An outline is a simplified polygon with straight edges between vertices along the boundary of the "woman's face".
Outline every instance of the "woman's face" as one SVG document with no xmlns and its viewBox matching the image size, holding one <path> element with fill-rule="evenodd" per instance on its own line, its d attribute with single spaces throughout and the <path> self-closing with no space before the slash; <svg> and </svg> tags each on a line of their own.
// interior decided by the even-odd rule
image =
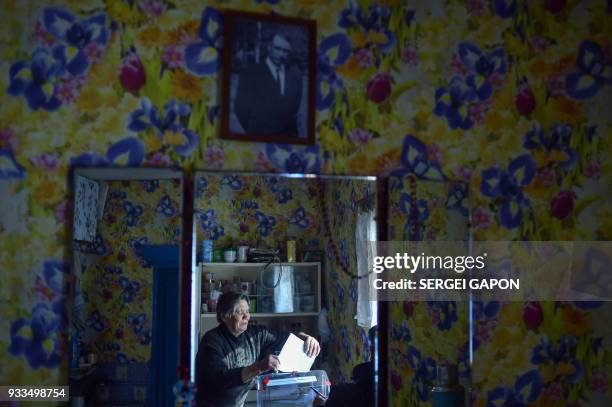
<svg viewBox="0 0 612 407">
<path fill-rule="evenodd" d="M 223 318 L 223 321 L 227 327 L 234 336 L 238 336 L 247 330 L 249 319 L 250 321 L 249 305 L 246 300 L 240 300 L 232 316 L 228 318 L 227 317 Z"/>
</svg>

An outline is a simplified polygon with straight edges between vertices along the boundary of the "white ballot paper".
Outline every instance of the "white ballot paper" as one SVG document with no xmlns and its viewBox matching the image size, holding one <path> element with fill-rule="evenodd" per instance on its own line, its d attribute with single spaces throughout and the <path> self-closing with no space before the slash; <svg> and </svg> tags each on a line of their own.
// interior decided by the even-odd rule
<svg viewBox="0 0 612 407">
<path fill-rule="evenodd" d="M 283 346 L 279 355 L 280 364 L 279 371 L 286 372 L 305 372 L 309 371 L 316 357 L 309 357 L 304 351 L 304 341 L 295 335 L 291 333 Z"/>
</svg>

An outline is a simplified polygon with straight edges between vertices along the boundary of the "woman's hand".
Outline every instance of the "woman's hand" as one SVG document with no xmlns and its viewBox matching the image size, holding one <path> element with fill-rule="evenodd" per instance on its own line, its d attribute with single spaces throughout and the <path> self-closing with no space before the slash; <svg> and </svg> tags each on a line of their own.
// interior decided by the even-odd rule
<svg viewBox="0 0 612 407">
<path fill-rule="evenodd" d="M 255 377 L 265 371 L 272 370 L 276 372 L 280 366 L 280 361 L 277 356 L 273 355 L 268 355 L 261 360 L 257 361 L 250 365 L 245 367 L 241 371 L 241 376 L 243 383 L 248 383 Z"/>
<path fill-rule="evenodd" d="M 316 357 L 320 352 L 320 345 L 319 343 L 314 337 L 301 333 L 302 338 L 304 341 L 304 352 L 310 357 Z"/>
<path fill-rule="evenodd" d="M 269 354 L 261 360 L 259 362 L 259 370 L 262 371 L 272 370 L 276 372 L 279 368 L 280 366 L 280 362 L 279 357 L 275 355 Z"/>
</svg>

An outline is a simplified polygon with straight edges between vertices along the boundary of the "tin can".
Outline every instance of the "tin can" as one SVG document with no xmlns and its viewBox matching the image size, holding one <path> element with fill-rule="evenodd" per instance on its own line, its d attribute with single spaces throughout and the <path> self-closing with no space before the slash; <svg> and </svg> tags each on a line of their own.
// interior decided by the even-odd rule
<svg viewBox="0 0 612 407">
<path fill-rule="evenodd" d="M 296 241 L 294 240 L 288 240 L 287 243 L 287 262 L 295 262 L 296 260 Z"/>
<path fill-rule="evenodd" d="M 207 263 L 209 263 L 213 261 L 213 241 L 211 240 L 203 240 L 202 243 L 202 262 Z"/>
</svg>

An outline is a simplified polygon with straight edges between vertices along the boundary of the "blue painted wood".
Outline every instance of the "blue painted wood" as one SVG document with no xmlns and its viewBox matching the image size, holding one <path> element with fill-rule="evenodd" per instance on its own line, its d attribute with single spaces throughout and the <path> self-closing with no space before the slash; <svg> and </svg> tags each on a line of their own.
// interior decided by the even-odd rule
<svg viewBox="0 0 612 407">
<path fill-rule="evenodd" d="M 174 405 L 174 396 L 172 389 L 178 378 L 176 369 L 178 361 L 179 327 L 177 322 L 179 314 L 179 245 L 146 245 L 139 248 L 139 254 L 145 258 L 154 268 L 153 289 L 153 309 L 151 371 L 150 396 L 148 405 L 155 407 Z"/>
<path fill-rule="evenodd" d="M 174 268 L 178 269 L 179 265 L 179 245 L 141 245 L 136 249 L 138 254 L 142 257 L 155 268 Z"/>
</svg>

